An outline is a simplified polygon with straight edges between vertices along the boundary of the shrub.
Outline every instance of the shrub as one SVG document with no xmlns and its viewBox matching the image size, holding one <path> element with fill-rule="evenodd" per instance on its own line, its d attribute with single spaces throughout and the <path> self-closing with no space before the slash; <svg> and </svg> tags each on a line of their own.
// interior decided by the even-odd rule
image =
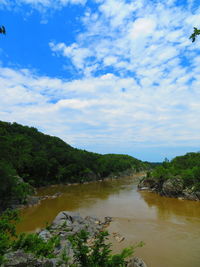
<svg viewBox="0 0 200 267">
<path fill-rule="evenodd" d="M 20 234 L 18 239 L 13 241 L 12 248 L 15 250 L 19 249 L 23 249 L 26 253 L 32 253 L 38 257 L 41 256 L 48 258 L 52 258 L 56 255 L 54 255 L 54 250 L 60 243 L 60 238 L 57 236 L 55 236 L 51 238 L 47 241 L 43 240 L 39 235 L 34 233 L 30 234 L 27 234 L 24 233 Z"/>
<path fill-rule="evenodd" d="M 142 242 L 138 244 L 138 245 L 134 247 L 126 248 L 119 254 L 112 255 L 111 252 L 111 244 L 106 242 L 108 239 L 108 232 L 100 232 L 97 234 L 95 239 L 92 245 L 90 247 L 88 244 L 89 233 L 84 230 L 81 230 L 80 232 L 75 235 L 69 237 L 69 239 L 71 243 L 74 250 L 75 259 L 79 263 L 81 267 L 122 267 L 126 266 L 127 263 L 125 259 L 128 257 L 132 256 L 135 248 L 139 246 L 142 246 L 144 244 Z"/>
<path fill-rule="evenodd" d="M 19 219 L 18 213 L 17 211 L 7 210 L 0 216 L 0 265 L 3 263 L 4 259 L 4 255 L 7 250 L 11 245 L 12 241 L 11 240 L 12 237 L 16 237 L 16 224 Z"/>
</svg>

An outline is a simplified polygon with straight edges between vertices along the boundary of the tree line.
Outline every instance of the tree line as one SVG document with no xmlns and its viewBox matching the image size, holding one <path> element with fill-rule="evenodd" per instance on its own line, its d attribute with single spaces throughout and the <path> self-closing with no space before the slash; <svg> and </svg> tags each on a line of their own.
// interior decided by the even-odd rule
<svg viewBox="0 0 200 267">
<path fill-rule="evenodd" d="M 127 170 L 131 170 L 136 172 L 149 167 L 149 164 L 127 155 L 111 154 L 102 155 L 97 153 L 87 152 L 89 151 L 74 148 L 57 137 L 52 136 L 41 133 L 34 127 L 23 126 L 17 123 L 11 123 L 0 121 L 0 205 L 7 203 L 8 199 L 17 198 L 24 202 L 26 192 L 30 192 L 30 186 L 37 187 L 50 184 L 63 183 L 77 183 L 102 179 L 110 175 L 116 175 Z M 21 178 L 23 181 L 19 182 Z"/>
<path fill-rule="evenodd" d="M 149 176 L 150 176 L 158 180 L 163 181 L 170 179 L 174 180 L 178 177 L 182 182 L 184 188 L 189 188 L 193 191 L 200 191 L 200 152 L 194 153 L 193 151 L 182 156 L 178 156 L 173 159 L 174 160 L 168 161 L 167 159 L 159 166 L 155 168 Z"/>
</svg>

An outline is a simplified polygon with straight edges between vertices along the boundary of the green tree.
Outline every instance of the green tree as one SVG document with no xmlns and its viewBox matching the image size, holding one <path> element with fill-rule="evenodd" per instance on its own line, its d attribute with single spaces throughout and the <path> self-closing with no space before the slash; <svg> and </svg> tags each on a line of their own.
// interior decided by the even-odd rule
<svg viewBox="0 0 200 267">
<path fill-rule="evenodd" d="M 200 29 L 197 29 L 195 26 L 193 32 L 189 38 L 190 39 L 192 39 L 192 42 L 195 42 L 197 36 L 200 35 Z"/>
<path fill-rule="evenodd" d="M 0 26 L 0 34 L 6 34 L 6 30 L 4 26 L 2 26 L 4 25 Z"/>
<path fill-rule="evenodd" d="M 17 211 L 6 210 L 0 217 L 0 265 L 3 263 L 4 259 L 4 255 L 11 245 L 11 242 L 12 244 L 11 238 L 16 237 L 16 224 L 19 219 L 19 216 Z"/>
<path fill-rule="evenodd" d="M 19 204 L 23 204 L 26 200 L 27 195 L 31 193 L 32 189 L 29 184 L 23 182 L 21 178 L 17 175 L 15 169 L 8 163 L 4 161 L 0 161 L 0 211 L 4 210 L 12 204 L 14 203 Z"/>
</svg>

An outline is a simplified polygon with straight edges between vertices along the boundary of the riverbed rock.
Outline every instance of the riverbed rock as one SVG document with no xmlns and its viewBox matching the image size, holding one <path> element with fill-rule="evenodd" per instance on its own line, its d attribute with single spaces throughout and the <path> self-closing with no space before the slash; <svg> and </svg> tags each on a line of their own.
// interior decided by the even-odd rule
<svg viewBox="0 0 200 267">
<path fill-rule="evenodd" d="M 82 217 L 77 213 L 73 212 L 63 211 L 57 215 L 52 224 L 53 225 L 48 226 L 48 229 L 44 229 L 40 231 L 39 236 L 46 241 L 55 235 L 60 237 L 60 242 L 58 246 L 54 249 L 54 255 L 55 255 L 53 259 L 39 258 L 32 254 L 23 252 L 22 250 L 13 251 L 6 254 L 5 257 L 7 260 L 3 266 L 4 267 L 9 267 L 13 266 L 22 267 L 57 267 L 55 266 L 67 267 L 72 266 L 69 264 L 77 264 L 74 257 L 74 252 L 71 244 L 68 238 L 70 235 L 74 235 L 82 229 L 88 230 L 89 234 L 88 244 L 91 245 L 94 243 L 96 234 L 100 231 L 104 229 L 105 225 L 106 225 L 112 221 L 112 217 L 106 217 L 104 222 L 100 221 L 98 218 L 90 216 Z M 135 257 L 128 263 L 127 267 L 147 267 L 145 263 L 140 259 Z M 115 238 L 118 242 L 122 242 L 125 238 L 117 233 L 116 232 Z M 68 262 L 61 262 L 61 259 L 64 252 L 69 259 Z"/>
<path fill-rule="evenodd" d="M 128 261 L 127 267 L 147 267 L 146 263 L 141 259 L 137 257 L 132 258 L 129 262 Z"/>
<path fill-rule="evenodd" d="M 187 188 L 183 190 L 183 193 L 184 199 L 196 201 L 199 200 L 199 195 L 200 197 L 199 192 L 193 192 L 193 190 L 189 188 Z"/>
<path fill-rule="evenodd" d="M 27 199 L 27 205 L 30 206 L 39 204 L 42 198 L 43 197 L 37 196 L 28 196 Z"/>
<path fill-rule="evenodd" d="M 140 181 L 138 185 L 138 189 L 141 190 L 149 190 L 153 189 L 156 185 L 156 181 L 153 179 L 148 178 L 147 180 L 146 178 L 141 180 Z"/>
<path fill-rule="evenodd" d="M 56 217 L 52 223 L 52 226 L 55 228 L 61 226 L 71 226 L 73 222 L 73 220 L 74 220 L 72 216 L 78 215 L 76 214 L 78 213 L 74 213 L 68 212 L 68 213 L 64 211 L 63 211 L 59 213 Z"/>
<path fill-rule="evenodd" d="M 47 259 L 41 259 L 37 258 L 32 254 L 23 252 L 22 250 L 16 250 L 18 251 L 8 253 L 5 255 L 6 261 L 2 266 L 3 267 L 9 267 L 13 266 L 18 267 L 53 267 L 55 266 L 51 260 Z"/>
<path fill-rule="evenodd" d="M 46 229 L 42 230 L 39 234 L 40 237 L 46 241 L 52 237 L 51 233 Z"/>
<path fill-rule="evenodd" d="M 183 183 L 181 179 L 181 178 L 176 177 L 172 179 L 166 179 L 168 180 L 164 181 L 162 188 L 162 194 L 166 196 L 178 196 L 182 193 L 183 189 Z"/>
<path fill-rule="evenodd" d="M 125 237 L 122 236 L 118 233 L 113 233 L 113 235 L 115 239 L 118 243 L 122 243 L 120 242 L 124 241 Z"/>
</svg>

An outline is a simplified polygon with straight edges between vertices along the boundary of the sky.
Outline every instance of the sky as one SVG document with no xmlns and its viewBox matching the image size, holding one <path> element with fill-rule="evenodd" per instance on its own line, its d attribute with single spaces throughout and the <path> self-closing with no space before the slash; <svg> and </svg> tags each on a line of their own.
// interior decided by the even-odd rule
<svg viewBox="0 0 200 267">
<path fill-rule="evenodd" d="M 171 159 L 178 155 L 182 155 L 188 152 L 200 150 L 200 37 L 194 44 L 189 39 L 194 27 L 200 27 L 200 0 L 63 0 L 0 0 L 0 25 L 5 25 L 7 32 L 6 36 L 0 34 L 0 120 L 19 123 L 24 125 L 33 126 L 44 133 L 59 137 L 72 146 L 90 151 L 101 153 L 115 153 L 128 154 L 140 159 L 150 161 L 162 161 L 166 158 Z"/>
</svg>

